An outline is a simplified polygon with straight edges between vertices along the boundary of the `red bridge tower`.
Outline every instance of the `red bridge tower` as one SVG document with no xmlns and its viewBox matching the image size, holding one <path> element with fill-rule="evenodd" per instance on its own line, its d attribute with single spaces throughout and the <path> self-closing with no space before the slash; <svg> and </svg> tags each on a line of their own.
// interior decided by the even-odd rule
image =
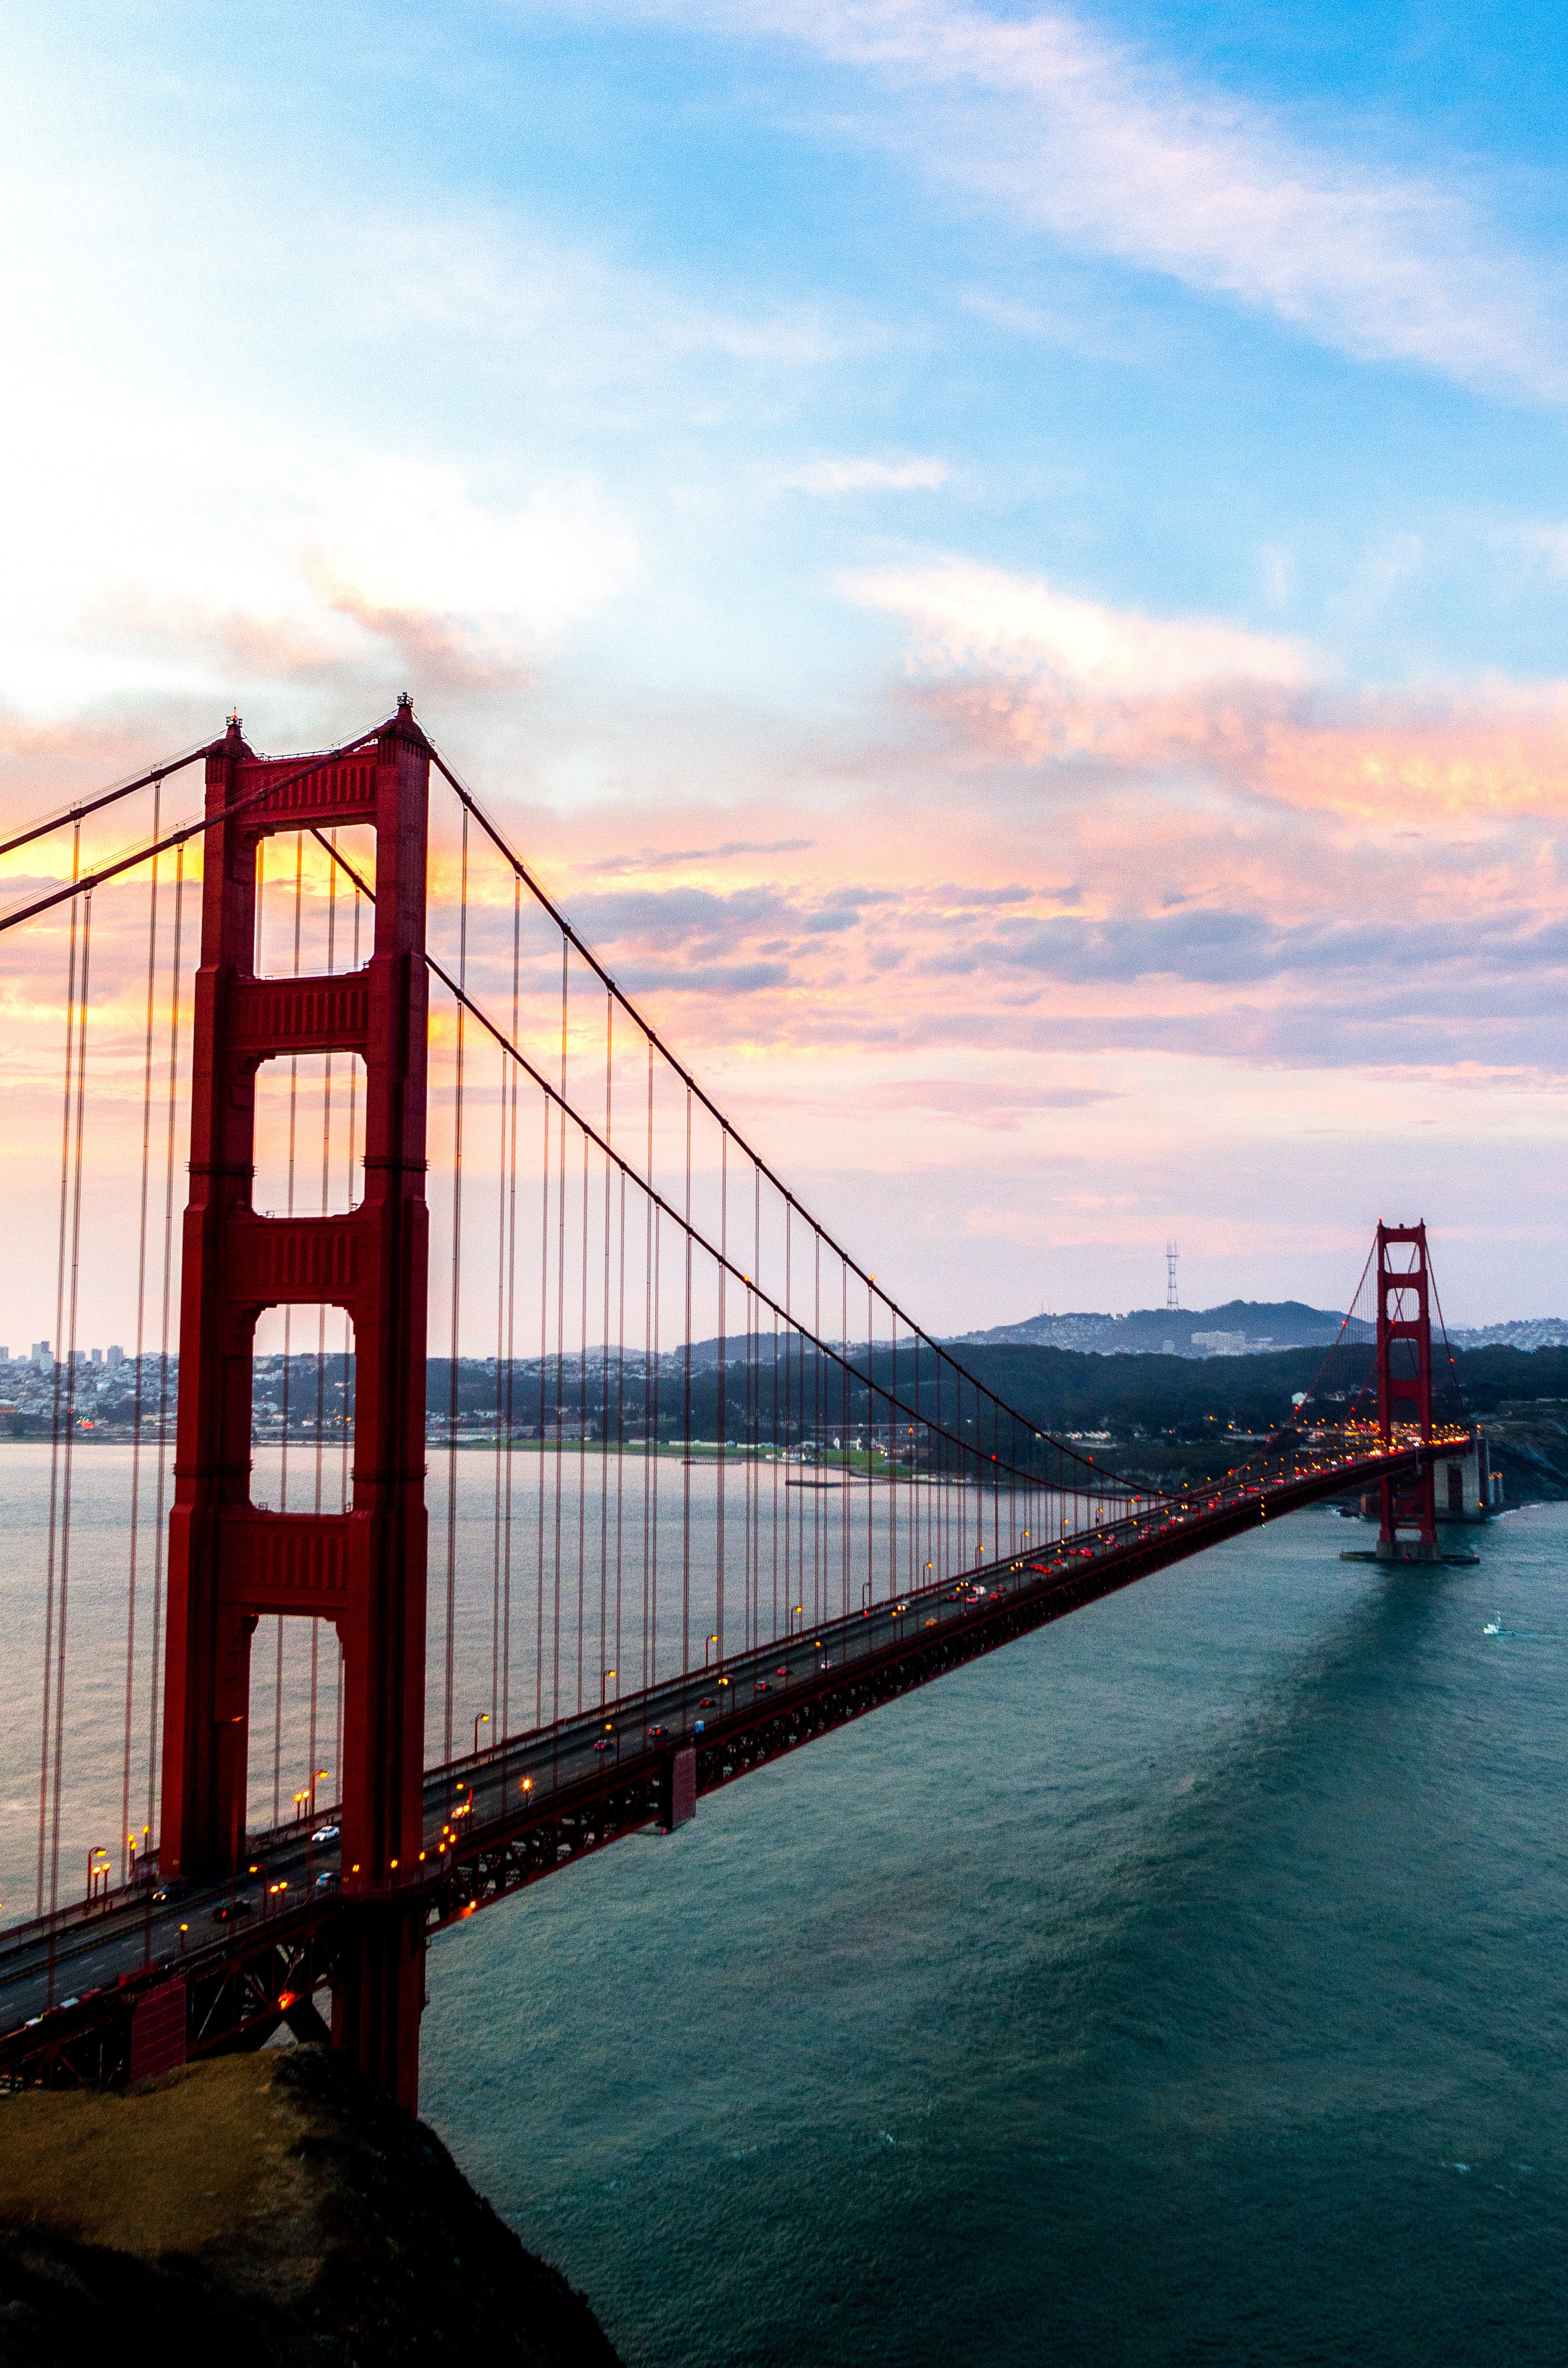
<svg viewBox="0 0 1568 2368">
<path fill-rule="evenodd" d="M 207 831 L 200 957 L 195 996 L 189 1200 L 184 1221 L 176 1498 L 171 1521 L 160 1870 L 166 1879 L 227 1873 L 245 1850 L 251 1634 L 263 1614 L 309 1615 L 333 1622 L 345 1659 L 341 1861 L 351 1936 L 334 1991 L 334 2037 L 378 2084 L 411 2106 L 416 2102 L 423 1922 L 410 1897 L 422 1840 L 426 1541 L 424 1486 L 428 1222 L 425 1198 L 427 983 L 425 958 L 428 748 L 405 700 L 393 721 L 358 748 L 324 761 L 256 759 L 233 720 L 206 766 Z M 288 1304 L 339 1306 L 354 1323 L 357 1403 L 351 1510 L 321 1516 L 258 1510 L 249 1500 L 254 1328 L 264 1308 Z M 360 1204 L 343 1216 L 267 1217 L 252 1207 L 256 1076 L 261 1063 L 285 1054 L 357 1052 L 366 1064 L 364 1190 Z M 257 845 L 267 835 L 369 824 L 377 832 L 373 953 L 359 972 L 324 977 L 257 978 L 255 969 Z"/>
<path fill-rule="evenodd" d="M 1378 1301 L 1377 1359 L 1379 1419 L 1383 1445 L 1389 1447 L 1395 1429 L 1417 1429 L 1424 1445 L 1432 1439 L 1431 1290 L 1425 1224 L 1395 1228 L 1380 1222 L 1377 1235 Z M 1437 1560 L 1434 1468 L 1427 1458 L 1412 1479 L 1381 1481 L 1381 1522 L 1377 1554 L 1392 1560 L 1409 1551 L 1397 1541 L 1400 1528 L 1419 1530 L 1415 1559 Z"/>
</svg>

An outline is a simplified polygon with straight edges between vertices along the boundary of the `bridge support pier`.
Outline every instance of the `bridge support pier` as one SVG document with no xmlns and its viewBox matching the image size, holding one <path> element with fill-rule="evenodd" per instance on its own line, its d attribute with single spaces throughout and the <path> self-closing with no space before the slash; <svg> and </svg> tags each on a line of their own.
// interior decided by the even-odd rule
<svg viewBox="0 0 1568 2368">
<path fill-rule="evenodd" d="M 359 1908 L 343 1948 L 333 1997 L 332 2034 L 334 2044 L 353 2056 L 367 2078 L 412 2111 L 417 2108 L 420 2023 L 425 2001 L 426 1946 L 423 1914 L 393 1899 Z"/>
<path fill-rule="evenodd" d="M 1379 1424 L 1385 1451 L 1392 1445 L 1395 1430 L 1417 1429 L 1423 1444 L 1430 1444 L 1432 1433 L 1430 1278 L 1424 1221 L 1409 1227 L 1393 1227 L 1379 1222 L 1376 1250 L 1378 1274 L 1377 1360 Z M 1434 1468 L 1427 1459 L 1412 1479 L 1381 1481 L 1381 1526 L 1376 1554 L 1381 1560 L 1440 1562 L 1442 1558 L 1437 1534 Z M 1417 1532 L 1415 1543 L 1399 1538 L 1401 1530 Z"/>
<path fill-rule="evenodd" d="M 251 1637 L 262 1617 L 300 1615 L 330 1622 L 344 1656 L 344 1726 L 339 1785 L 343 1894 L 366 1900 L 334 2003 L 334 2036 L 383 2088 L 412 2108 L 416 2102 L 424 1920 L 416 1896 L 423 1824 L 426 1540 L 424 1486 L 428 1222 L 425 1198 L 427 996 L 425 949 L 429 749 L 408 708 L 359 747 L 325 760 L 257 760 L 234 722 L 208 756 L 203 888 L 201 959 L 195 987 L 189 1204 L 185 1214 L 175 1505 L 171 1515 L 160 1869 L 167 1881 L 227 1875 L 245 1851 Z M 278 1304 L 337 1306 L 354 1324 L 355 1412 L 352 1505 L 338 1514 L 273 1513 L 250 1501 L 253 1337 L 262 1310 Z M 265 1217 L 253 1207 L 256 1071 L 268 1058 L 357 1053 L 365 1065 L 364 1189 L 345 1215 Z M 366 825 L 376 831 L 373 951 L 361 971 L 314 977 L 256 975 L 256 850 L 270 833 L 327 833 Z"/>
</svg>

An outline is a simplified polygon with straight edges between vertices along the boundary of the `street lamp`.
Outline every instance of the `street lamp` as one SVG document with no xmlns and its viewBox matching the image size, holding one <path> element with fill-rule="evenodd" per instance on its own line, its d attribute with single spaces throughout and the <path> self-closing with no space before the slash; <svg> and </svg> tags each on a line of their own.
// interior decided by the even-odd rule
<svg viewBox="0 0 1568 2368">
<path fill-rule="evenodd" d="M 705 1637 L 704 1669 L 708 1669 L 710 1647 L 719 1643 L 719 1636 L 716 1633 Z"/>
<path fill-rule="evenodd" d="M 311 1803 L 311 1788 L 297 1790 L 294 1796 L 295 1823 L 302 1821 Z"/>
<path fill-rule="evenodd" d="M 491 1724 L 491 1716 L 488 1712 L 476 1714 L 473 1724 L 473 1740 L 472 1747 L 473 1756 L 477 1757 L 479 1752 L 479 1729 L 481 1725 Z"/>
<path fill-rule="evenodd" d="M 607 1698 L 607 1690 L 608 1682 L 616 1679 L 619 1671 L 613 1668 L 601 1668 L 601 1709 L 603 1708 Z"/>
<path fill-rule="evenodd" d="M 324 1768 L 312 1770 L 310 1790 L 310 1813 L 312 1825 L 315 1819 L 317 1807 L 316 1797 L 316 1787 L 319 1782 L 325 1779 L 331 1771 Z"/>
</svg>

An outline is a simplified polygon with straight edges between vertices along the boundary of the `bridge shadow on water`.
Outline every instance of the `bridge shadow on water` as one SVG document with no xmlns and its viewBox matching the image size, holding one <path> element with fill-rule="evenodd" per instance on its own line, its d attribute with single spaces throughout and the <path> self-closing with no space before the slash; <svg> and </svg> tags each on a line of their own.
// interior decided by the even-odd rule
<svg viewBox="0 0 1568 2368">
<path fill-rule="evenodd" d="M 1338 1563 L 1341 1524 L 1310 1514 L 1147 1582 L 703 1804 L 693 1828 L 586 1865 L 444 1942 L 426 2035 L 426 2108 L 498 2206 L 584 2285 L 630 2363 L 1063 2362 L 1537 2362 L 1561 2358 L 1568 2224 L 1560 1948 L 1567 1896 L 1558 1845 L 1568 1515 L 1545 1508 L 1489 1532 L 1480 1570 L 1383 1570 Z"/>
</svg>

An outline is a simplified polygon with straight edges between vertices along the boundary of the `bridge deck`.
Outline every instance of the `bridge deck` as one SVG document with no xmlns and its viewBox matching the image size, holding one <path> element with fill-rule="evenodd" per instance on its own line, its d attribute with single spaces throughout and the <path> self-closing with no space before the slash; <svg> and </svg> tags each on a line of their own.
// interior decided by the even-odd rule
<svg viewBox="0 0 1568 2368">
<path fill-rule="evenodd" d="M 689 1753 L 688 1776 L 699 1795 L 1000 1645 L 1272 1517 L 1415 1470 L 1433 1448 L 1327 1459 L 1259 1485 L 1221 1487 L 1075 1538 L 1038 1554 L 1019 1554 L 725 1660 L 428 1772 L 425 1784 L 426 1850 L 395 1895 L 421 1905 L 428 1930 L 437 1930 L 625 1834 L 671 1820 L 676 1755 Z M 122 2077 L 128 2064 L 130 2018 L 137 1997 L 177 1975 L 188 1984 L 190 2052 L 260 2043 L 282 2020 L 319 2031 L 311 1993 L 331 1981 L 338 1934 L 357 1908 L 388 1898 L 342 1880 L 335 1845 L 317 1848 L 298 1826 L 252 1842 L 255 1874 L 195 1885 L 160 1905 L 148 1884 L 0 1935 L 0 2080 Z"/>
</svg>

